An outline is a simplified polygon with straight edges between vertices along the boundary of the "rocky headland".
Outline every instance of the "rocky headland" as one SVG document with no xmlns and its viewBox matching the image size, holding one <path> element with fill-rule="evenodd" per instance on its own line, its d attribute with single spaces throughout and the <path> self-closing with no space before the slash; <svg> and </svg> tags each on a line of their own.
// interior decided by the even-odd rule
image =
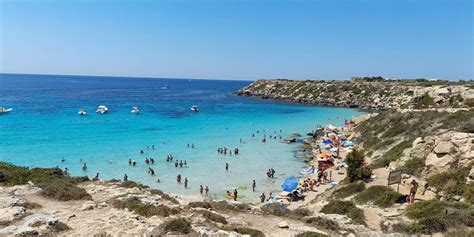
<svg viewBox="0 0 474 237">
<path fill-rule="evenodd" d="M 307 81 L 279 79 L 277 80 L 258 80 L 235 93 L 238 95 L 258 97 L 265 99 L 270 99 L 288 101 L 305 104 L 331 106 L 350 107 L 365 109 L 381 109 L 402 108 L 411 109 L 434 108 L 448 108 L 468 107 L 474 104 L 474 81 L 452 83 L 452 82 L 420 80 L 397 80 L 399 81 L 381 79 L 374 81 L 370 81 L 370 79 L 348 80 L 321 81 L 305 80 Z"/>
</svg>

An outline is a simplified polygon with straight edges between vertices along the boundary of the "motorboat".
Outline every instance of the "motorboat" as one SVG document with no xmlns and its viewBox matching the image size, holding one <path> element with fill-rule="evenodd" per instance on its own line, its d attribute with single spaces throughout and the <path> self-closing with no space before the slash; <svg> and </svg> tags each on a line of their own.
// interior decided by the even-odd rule
<svg viewBox="0 0 474 237">
<path fill-rule="evenodd" d="M 196 112 L 200 111 L 199 110 L 199 108 L 195 105 L 194 104 L 191 108 L 191 111 Z"/>
<path fill-rule="evenodd" d="M 14 109 L 10 108 L 6 109 L 7 108 L 1 107 L 0 108 L 0 114 L 8 113 L 12 111 Z"/>
<path fill-rule="evenodd" d="M 139 110 L 138 107 L 132 107 L 131 109 L 131 113 L 134 114 L 139 114 Z"/>
<path fill-rule="evenodd" d="M 161 90 L 165 90 L 169 89 L 169 86 L 167 85 L 165 85 L 160 88 Z"/>
<path fill-rule="evenodd" d="M 88 113 L 83 109 L 81 108 L 78 113 L 80 115 L 85 115 Z"/>
<path fill-rule="evenodd" d="M 104 114 L 108 112 L 108 108 L 104 105 L 100 105 L 100 107 L 99 105 L 96 111 L 96 113 Z"/>
</svg>

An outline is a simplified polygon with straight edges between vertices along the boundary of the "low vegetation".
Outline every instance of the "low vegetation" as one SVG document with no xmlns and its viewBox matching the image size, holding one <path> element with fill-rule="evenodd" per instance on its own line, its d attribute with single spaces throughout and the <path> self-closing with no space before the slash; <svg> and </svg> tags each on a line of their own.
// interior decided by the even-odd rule
<svg viewBox="0 0 474 237">
<path fill-rule="evenodd" d="M 422 170 L 424 169 L 425 165 L 425 160 L 421 158 L 413 158 L 406 161 L 402 168 L 402 172 L 406 174 L 417 176 L 419 176 Z"/>
<path fill-rule="evenodd" d="M 306 219 L 306 223 L 316 227 L 322 229 L 333 231 L 339 230 L 339 226 L 337 222 L 333 221 L 333 220 L 320 217 L 311 217 Z"/>
<path fill-rule="evenodd" d="M 306 231 L 308 232 L 304 232 L 296 235 L 296 237 L 327 237 L 328 235 L 323 234 L 316 232 Z"/>
<path fill-rule="evenodd" d="M 4 174 L 0 184 L 7 186 L 24 185 L 31 181 L 35 185 L 41 189 L 40 194 L 46 197 L 61 201 L 87 199 L 91 199 L 91 197 L 84 189 L 77 186 L 78 183 L 89 179 L 82 177 L 74 178 L 67 175 L 59 168 L 36 168 L 30 169 L 26 167 L 21 167 L 0 161 L 0 173 Z"/>
<path fill-rule="evenodd" d="M 179 202 L 174 198 L 169 195 L 161 190 L 155 189 L 151 189 L 150 192 L 151 194 L 158 195 L 163 199 L 169 201 L 174 204 L 179 204 Z"/>
<path fill-rule="evenodd" d="M 227 221 L 225 217 L 221 215 L 210 211 L 204 210 L 199 210 L 198 213 L 199 213 L 205 218 L 208 220 L 219 223 L 223 224 L 227 224 Z"/>
<path fill-rule="evenodd" d="M 217 211 L 224 211 L 222 212 L 231 211 L 247 211 L 251 209 L 249 204 L 245 203 L 240 203 L 232 204 L 225 201 L 209 202 L 204 202 L 199 201 L 195 202 L 190 202 L 187 207 L 194 208 L 200 208 L 211 209 Z"/>
<path fill-rule="evenodd" d="M 474 207 L 469 204 L 457 202 L 446 202 L 435 200 L 424 201 L 416 202 L 405 209 L 405 215 L 414 221 L 408 225 L 406 227 L 405 231 L 409 233 L 415 233 L 430 234 L 440 232 L 444 232 L 449 228 L 455 228 L 461 230 L 465 229 L 468 227 L 474 226 Z"/>
<path fill-rule="evenodd" d="M 345 215 L 352 219 L 355 223 L 361 224 L 365 224 L 365 218 L 362 210 L 356 207 L 356 206 L 353 202 L 349 201 L 331 200 L 329 203 L 324 206 L 321 210 L 322 213 L 331 214 L 336 214 Z"/>
<path fill-rule="evenodd" d="M 248 235 L 251 237 L 265 237 L 264 233 L 262 231 L 246 227 L 236 226 L 226 226 L 221 229 L 228 231 L 233 231 L 238 233 L 242 235 Z"/>
<path fill-rule="evenodd" d="M 173 219 L 166 221 L 163 225 L 163 229 L 165 233 L 170 233 L 189 234 L 191 231 L 191 223 L 185 219 L 183 218 L 176 218 L 178 219 Z"/>
<path fill-rule="evenodd" d="M 379 207 L 384 208 L 389 207 L 395 203 L 399 202 L 403 195 L 397 192 L 386 186 L 371 186 L 360 193 L 354 197 L 354 201 L 359 204 L 364 204 L 370 202 Z"/>
<path fill-rule="evenodd" d="M 130 197 L 128 198 L 115 198 L 108 201 L 114 208 L 121 209 L 127 209 L 134 212 L 139 215 L 146 217 L 157 216 L 161 216 L 166 217 L 172 215 L 178 214 L 181 210 L 178 208 L 171 208 L 167 206 L 163 205 L 158 205 L 146 204 L 141 201 L 136 197 Z"/>
<path fill-rule="evenodd" d="M 263 214 L 270 215 L 280 216 L 284 216 L 290 213 L 290 211 L 286 206 L 279 203 L 271 203 L 263 205 L 261 208 L 260 208 Z"/>
<path fill-rule="evenodd" d="M 347 197 L 351 196 L 357 193 L 362 192 L 365 188 L 365 184 L 362 182 L 353 182 L 355 183 L 351 183 L 338 189 L 333 192 L 332 197 L 336 199 L 343 199 Z"/>
<path fill-rule="evenodd" d="M 470 166 L 455 169 L 433 175 L 428 178 L 428 182 L 430 186 L 435 187 L 440 191 L 444 191 L 446 193 L 446 197 L 450 198 L 456 195 L 463 196 L 469 203 L 474 203 L 474 183 L 466 184 L 466 178 L 469 174 L 470 171 L 473 164 L 469 165 Z"/>
</svg>

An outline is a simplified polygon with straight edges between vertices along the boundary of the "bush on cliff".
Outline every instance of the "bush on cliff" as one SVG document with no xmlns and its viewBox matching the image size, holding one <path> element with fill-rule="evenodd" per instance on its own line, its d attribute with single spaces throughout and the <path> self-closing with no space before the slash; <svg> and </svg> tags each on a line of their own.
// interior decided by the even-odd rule
<svg viewBox="0 0 474 237">
<path fill-rule="evenodd" d="M 29 181 L 33 182 L 36 186 L 42 189 L 40 194 L 46 197 L 62 201 L 85 199 L 91 199 L 91 196 L 83 188 L 77 187 L 78 183 L 84 180 L 89 180 L 82 177 L 78 178 L 73 178 L 66 175 L 60 168 L 37 168 L 29 169 L 26 167 L 21 167 L 0 161 L 0 170 L 4 175 L 3 182 L 0 182 L 0 184 L 7 186 L 23 185 L 28 183 Z"/>
<path fill-rule="evenodd" d="M 435 187 L 440 191 L 445 191 L 447 198 L 457 195 L 465 196 L 466 199 L 472 202 L 474 198 L 472 192 L 472 188 L 473 188 L 472 184 L 466 184 L 466 177 L 468 176 L 472 166 L 472 164 L 466 167 L 462 167 L 448 171 L 436 174 L 428 177 L 428 184 L 433 187 Z"/>
<path fill-rule="evenodd" d="M 251 237 L 265 237 L 264 233 L 259 230 L 254 229 L 246 227 L 236 226 L 226 226 L 221 229 L 228 231 L 233 231 L 238 233 L 242 235 L 248 235 Z"/>
<path fill-rule="evenodd" d="M 146 204 L 141 201 L 135 197 L 130 197 L 125 199 L 121 199 L 115 198 L 108 201 L 111 206 L 118 209 L 127 209 L 134 212 L 139 215 L 146 217 L 156 216 L 154 215 L 166 217 L 172 215 L 178 214 L 181 210 L 178 208 L 171 208 L 167 206 L 163 205 L 158 205 Z"/>
<path fill-rule="evenodd" d="M 187 234 L 191 232 L 191 223 L 185 219 L 183 218 L 176 218 L 178 219 L 174 219 L 166 221 L 163 225 L 163 231 L 164 229 L 165 233 L 170 233 L 168 232 L 174 233 Z"/>
</svg>

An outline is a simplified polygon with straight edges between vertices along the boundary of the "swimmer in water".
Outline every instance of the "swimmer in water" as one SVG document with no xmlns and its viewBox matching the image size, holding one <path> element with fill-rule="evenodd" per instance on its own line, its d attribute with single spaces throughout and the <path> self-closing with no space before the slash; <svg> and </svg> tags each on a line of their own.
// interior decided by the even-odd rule
<svg viewBox="0 0 474 237">
<path fill-rule="evenodd" d="M 187 166 L 187 163 L 185 159 L 184 164 L 184 166 Z"/>
<path fill-rule="evenodd" d="M 65 162 L 65 158 L 63 157 L 62 156 L 61 162 Z"/>
<path fill-rule="evenodd" d="M 82 167 L 82 168 L 84 171 L 87 170 L 87 164 L 85 162 Z"/>
<path fill-rule="evenodd" d="M 155 148 L 154 144 L 153 146 L 152 144 L 152 150 L 156 149 Z"/>
<path fill-rule="evenodd" d="M 142 150 L 141 149 L 140 154 L 144 154 L 144 151 Z"/>
<path fill-rule="evenodd" d="M 179 165 L 181 167 L 183 167 L 183 163 L 182 160 L 180 160 Z"/>
<path fill-rule="evenodd" d="M 136 166 L 136 161 L 134 159 L 132 162 L 133 167 L 134 166 Z"/>
<path fill-rule="evenodd" d="M 148 173 L 148 174 L 153 175 L 155 174 L 155 171 L 150 167 L 149 166 Z"/>
<path fill-rule="evenodd" d="M 179 164 L 177 160 L 175 162 L 175 168 L 177 168 Z"/>
<path fill-rule="evenodd" d="M 130 165 L 132 165 L 132 160 L 130 158 L 128 161 L 129 166 Z"/>
<path fill-rule="evenodd" d="M 161 183 L 161 181 L 158 177 L 157 182 L 157 183 Z"/>
</svg>

